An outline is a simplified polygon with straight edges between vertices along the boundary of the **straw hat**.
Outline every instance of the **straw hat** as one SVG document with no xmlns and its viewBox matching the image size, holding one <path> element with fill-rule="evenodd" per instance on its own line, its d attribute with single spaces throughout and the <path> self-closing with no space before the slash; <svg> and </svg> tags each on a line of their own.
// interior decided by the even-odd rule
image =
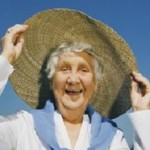
<svg viewBox="0 0 150 150">
<path fill-rule="evenodd" d="M 25 35 L 25 42 L 23 47 L 23 51 L 21 55 L 18 60 L 14 63 L 15 70 L 10 79 L 13 86 L 18 95 L 23 99 L 26 103 L 35 108 L 42 108 L 44 105 L 46 100 L 50 98 L 52 95 L 49 89 L 49 82 L 46 76 L 45 70 L 47 59 L 56 46 L 64 42 L 76 41 L 80 41 L 85 42 L 90 44 L 95 52 L 98 56 L 102 63 L 104 67 L 104 75 L 102 80 L 98 84 L 98 88 L 96 96 L 91 102 L 95 109 L 103 115 L 110 118 L 114 118 L 126 112 L 130 107 L 130 98 L 129 94 L 130 84 L 130 74 L 132 70 L 137 70 L 136 62 L 134 56 L 129 47 L 126 43 L 112 28 L 101 22 L 92 18 L 81 12 L 73 10 L 67 9 L 53 9 L 49 10 L 43 11 L 35 15 L 28 19 L 25 23 L 29 25 L 29 29 Z"/>
</svg>

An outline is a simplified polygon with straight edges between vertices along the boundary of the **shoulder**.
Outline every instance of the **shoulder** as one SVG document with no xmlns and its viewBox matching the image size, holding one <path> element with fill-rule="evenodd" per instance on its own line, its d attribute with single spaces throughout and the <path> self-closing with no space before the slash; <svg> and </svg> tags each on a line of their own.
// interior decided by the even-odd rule
<svg viewBox="0 0 150 150">
<path fill-rule="evenodd" d="M 19 111 L 17 113 L 10 115 L 3 117 L 5 116 L 0 116 L 0 125 L 5 124 L 5 125 L 14 126 L 18 126 L 22 125 L 22 127 L 26 125 L 27 124 L 28 124 L 32 125 L 33 123 L 32 115 L 28 112 L 23 110 Z"/>
<path fill-rule="evenodd" d="M 124 149 L 129 150 L 129 147 L 127 142 L 124 136 L 124 134 L 121 130 L 117 130 L 116 134 L 114 135 L 113 139 L 109 148 L 109 150 L 120 149 Z"/>
<path fill-rule="evenodd" d="M 17 139 L 21 139 L 25 135 L 27 136 L 29 133 L 34 132 L 34 125 L 32 117 L 30 113 L 26 111 L 20 111 L 16 113 L 15 114 L 6 116 L 7 117 L 0 116 L 0 138 L 5 137 L 5 139 L 9 139 L 11 141 L 9 142 L 14 142 L 14 144 L 16 140 L 17 142 Z"/>
</svg>

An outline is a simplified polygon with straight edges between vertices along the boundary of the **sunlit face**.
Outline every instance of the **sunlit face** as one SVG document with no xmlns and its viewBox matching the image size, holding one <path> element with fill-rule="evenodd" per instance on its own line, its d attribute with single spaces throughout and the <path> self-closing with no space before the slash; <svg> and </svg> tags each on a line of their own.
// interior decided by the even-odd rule
<svg viewBox="0 0 150 150">
<path fill-rule="evenodd" d="M 95 79 L 93 61 L 93 57 L 87 53 L 83 51 L 84 52 L 70 52 L 66 55 L 61 56 L 58 62 L 55 73 L 53 78 L 53 82 L 52 87 L 56 102 L 57 102 L 57 106 L 59 111 L 63 114 L 65 111 L 69 110 L 73 111 L 74 110 L 78 110 L 84 112 L 87 106 L 93 95 L 94 90 L 95 86 Z"/>
</svg>

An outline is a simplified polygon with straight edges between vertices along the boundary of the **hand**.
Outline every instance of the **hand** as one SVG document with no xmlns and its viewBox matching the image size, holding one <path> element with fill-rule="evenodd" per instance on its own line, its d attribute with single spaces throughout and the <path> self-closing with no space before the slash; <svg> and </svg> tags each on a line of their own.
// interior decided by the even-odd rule
<svg viewBox="0 0 150 150">
<path fill-rule="evenodd" d="M 149 110 L 150 108 L 150 84 L 149 80 L 140 74 L 141 73 L 132 72 L 132 74 L 131 81 L 132 79 L 131 86 L 131 97 L 132 107 L 134 111 L 145 110 Z"/>
<path fill-rule="evenodd" d="M 2 55 L 8 59 L 9 63 L 11 63 L 11 64 L 16 60 L 17 60 L 21 53 L 23 44 L 24 42 L 24 37 L 23 39 L 24 34 L 26 31 L 28 27 L 27 25 L 20 25 L 18 24 L 8 29 L 7 32 L 2 39 L 2 44 L 3 50 Z"/>
</svg>

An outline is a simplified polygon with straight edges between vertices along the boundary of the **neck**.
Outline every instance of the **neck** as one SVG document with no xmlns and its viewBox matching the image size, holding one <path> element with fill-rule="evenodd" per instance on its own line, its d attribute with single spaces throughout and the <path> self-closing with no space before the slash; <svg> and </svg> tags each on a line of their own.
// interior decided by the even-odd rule
<svg viewBox="0 0 150 150">
<path fill-rule="evenodd" d="M 84 119 L 76 120 L 70 120 L 72 121 L 68 120 L 67 120 L 63 118 L 64 124 L 65 126 L 70 140 L 72 148 L 74 148 L 76 144 L 77 140 L 79 136 L 80 131 L 82 123 L 82 120 Z"/>
<path fill-rule="evenodd" d="M 68 123 L 72 124 L 76 125 L 74 124 L 78 124 L 82 123 L 84 112 L 85 111 L 82 112 L 78 110 L 76 111 L 68 110 L 64 110 L 59 112 L 61 113 L 61 114 L 64 122 L 68 122 Z"/>
</svg>

